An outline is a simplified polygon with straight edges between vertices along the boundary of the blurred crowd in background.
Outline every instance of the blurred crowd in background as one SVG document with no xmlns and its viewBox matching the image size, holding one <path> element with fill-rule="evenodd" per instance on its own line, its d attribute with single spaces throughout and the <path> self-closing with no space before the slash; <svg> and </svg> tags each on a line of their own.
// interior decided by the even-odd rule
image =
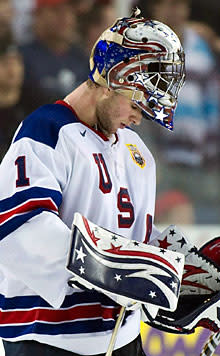
<svg viewBox="0 0 220 356">
<path fill-rule="evenodd" d="M 155 223 L 164 224 L 219 224 L 220 212 L 220 85 L 220 0 L 153 0 L 128 0 L 131 8 L 137 5 L 141 8 L 143 16 L 161 21 L 169 25 L 180 37 L 186 53 L 186 83 L 180 95 L 174 123 L 174 132 L 169 132 L 155 123 L 145 120 L 136 130 L 151 150 L 156 160 L 157 168 L 157 194 Z M 14 133 L 20 122 L 37 107 L 61 99 L 87 78 L 89 55 L 93 44 L 106 27 L 110 26 L 118 15 L 114 0 L 0 0 L 0 160 L 4 157 Z"/>
</svg>

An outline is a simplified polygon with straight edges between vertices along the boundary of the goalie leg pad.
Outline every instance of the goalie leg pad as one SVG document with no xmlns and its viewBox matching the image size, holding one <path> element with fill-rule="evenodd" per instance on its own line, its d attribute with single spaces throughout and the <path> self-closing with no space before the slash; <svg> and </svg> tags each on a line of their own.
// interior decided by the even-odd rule
<svg viewBox="0 0 220 356">
<path fill-rule="evenodd" d="M 195 247 L 183 233 L 175 225 L 171 225 L 161 233 L 158 238 L 150 242 L 155 246 L 173 251 L 177 251 L 183 253 L 185 257 L 185 261 L 184 272 L 181 287 L 180 294 L 183 295 L 211 294 L 220 291 L 220 267 L 209 257 L 211 253 L 207 253 L 211 248 L 215 249 L 215 255 L 219 257 L 220 238 L 218 238 L 209 243 L 199 250 Z"/>
<path fill-rule="evenodd" d="M 199 250 L 200 253 L 204 255 L 211 260 L 218 266 L 220 266 L 220 237 L 216 237 L 214 238 L 203 245 Z"/>
<path fill-rule="evenodd" d="M 74 217 L 72 238 L 67 265 L 67 269 L 72 272 L 73 276 L 71 282 L 74 286 L 74 281 L 87 288 L 94 289 L 103 293 L 115 300 L 120 304 L 128 307 L 136 303 L 145 303 L 147 306 L 152 305 L 168 310 L 175 310 L 177 305 L 184 263 L 184 256 L 180 253 L 169 251 L 165 251 L 159 248 L 128 239 L 115 234 L 100 227 L 89 221 L 77 212 Z"/>
<path fill-rule="evenodd" d="M 176 226 L 171 225 L 155 240 L 153 241 L 154 245 L 163 248 L 179 251 L 185 254 L 185 261 L 184 272 L 178 304 L 177 308 L 174 312 L 166 311 L 159 309 L 157 316 L 154 320 L 150 319 L 143 306 L 142 311 L 142 316 L 143 320 L 152 326 L 161 330 L 173 333 L 193 333 L 196 327 L 202 327 L 207 328 L 214 332 L 220 331 L 220 269 L 219 265 L 220 247 L 220 237 L 216 238 L 210 241 L 198 250 Z"/>
</svg>

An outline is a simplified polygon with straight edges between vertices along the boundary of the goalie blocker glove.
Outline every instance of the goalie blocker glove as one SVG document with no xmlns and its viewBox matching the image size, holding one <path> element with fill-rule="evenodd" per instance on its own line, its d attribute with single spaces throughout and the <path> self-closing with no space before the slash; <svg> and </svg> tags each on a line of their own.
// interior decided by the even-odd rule
<svg viewBox="0 0 220 356">
<path fill-rule="evenodd" d="M 172 312 L 167 312 L 160 309 L 155 319 L 150 318 L 145 311 L 145 307 L 142 308 L 143 320 L 152 326 L 168 332 L 179 333 L 190 333 L 194 332 L 196 327 L 201 326 L 216 332 L 220 330 L 220 268 L 218 264 L 219 260 L 219 254 L 220 238 L 216 238 L 209 242 L 199 250 L 194 246 L 190 242 L 176 226 L 171 225 L 156 239 L 152 241 L 154 246 L 183 253 L 185 256 L 184 272 L 180 292 L 180 296 L 176 311 Z"/>
<path fill-rule="evenodd" d="M 135 304 L 144 303 L 147 311 L 155 318 L 158 308 L 175 311 L 177 304 L 184 263 L 184 256 L 180 253 L 168 251 L 164 254 L 164 250 L 160 248 L 152 246 L 122 237 L 104 229 L 89 221 L 77 212 L 74 217 L 72 232 L 72 238 L 67 265 L 67 269 L 72 272 L 73 276 L 70 282 L 73 287 L 79 287 L 83 288 L 94 289 L 103 293 L 113 299 L 119 304 L 132 309 Z"/>
</svg>

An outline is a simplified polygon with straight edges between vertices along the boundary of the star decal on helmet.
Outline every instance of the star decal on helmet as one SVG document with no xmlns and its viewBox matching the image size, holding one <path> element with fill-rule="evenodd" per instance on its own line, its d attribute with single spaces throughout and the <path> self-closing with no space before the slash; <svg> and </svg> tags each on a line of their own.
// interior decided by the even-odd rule
<svg viewBox="0 0 220 356">
<path fill-rule="evenodd" d="M 153 20 L 149 20 L 145 22 L 144 25 L 145 26 L 149 26 L 153 28 L 157 25 L 156 24 Z"/>
<path fill-rule="evenodd" d="M 165 114 L 164 112 L 164 108 L 162 107 L 160 111 L 154 110 L 153 111 L 155 116 L 155 120 L 157 120 L 163 123 L 165 118 L 166 118 L 170 115 Z"/>
<path fill-rule="evenodd" d="M 156 98 L 152 96 L 148 98 L 147 101 L 148 102 L 154 102 L 152 103 L 158 104 L 158 102 L 157 98 Z"/>
<path fill-rule="evenodd" d="M 145 83 L 148 79 L 149 81 L 149 74 L 145 73 L 135 73 L 133 74 L 134 78 L 134 82 L 135 84 L 139 84 L 143 86 L 144 86 Z"/>
</svg>

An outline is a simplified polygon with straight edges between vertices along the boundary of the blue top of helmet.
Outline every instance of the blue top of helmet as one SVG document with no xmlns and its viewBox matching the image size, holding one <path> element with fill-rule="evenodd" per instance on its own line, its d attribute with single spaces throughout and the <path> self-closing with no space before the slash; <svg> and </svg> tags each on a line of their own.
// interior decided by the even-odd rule
<svg viewBox="0 0 220 356">
<path fill-rule="evenodd" d="M 100 40 L 97 44 L 95 50 L 93 58 L 94 63 L 94 67 L 93 68 L 90 72 L 89 74 L 89 78 L 93 81 L 94 81 L 93 75 L 96 69 L 98 69 L 99 73 L 101 74 L 103 70 L 104 69 L 105 69 L 107 73 L 114 65 L 122 61 L 126 60 L 126 58 L 130 58 L 135 55 L 143 53 L 143 50 L 132 49 L 123 47 L 123 46 L 116 43 L 108 43 L 104 40 Z"/>
</svg>

